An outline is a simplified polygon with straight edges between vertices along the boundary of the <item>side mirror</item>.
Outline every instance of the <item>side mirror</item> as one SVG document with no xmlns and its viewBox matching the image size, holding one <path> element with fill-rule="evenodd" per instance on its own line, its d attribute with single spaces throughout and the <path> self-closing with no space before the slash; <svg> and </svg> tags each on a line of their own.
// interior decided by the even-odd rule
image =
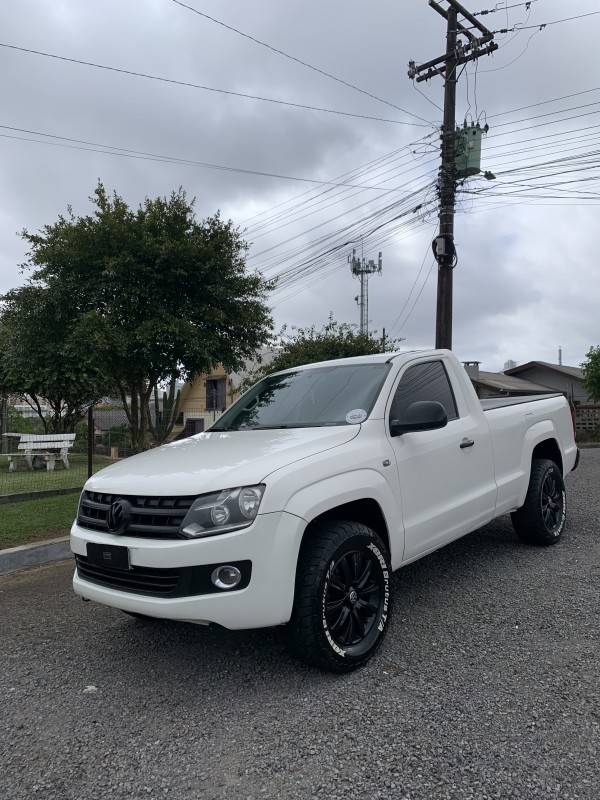
<svg viewBox="0 0 600 800">
<path fill-rule="evenodd" d="M 395 419 L 390 421 L 390 432 L 392 436 L 398 436 L 405 433 L 432 430 L 438 429 L 446 426 L 448 421 L 446 412 L 442 404 L 436 401 L 416 401 L 409 406 L 400 420 Z"/>
</svg>

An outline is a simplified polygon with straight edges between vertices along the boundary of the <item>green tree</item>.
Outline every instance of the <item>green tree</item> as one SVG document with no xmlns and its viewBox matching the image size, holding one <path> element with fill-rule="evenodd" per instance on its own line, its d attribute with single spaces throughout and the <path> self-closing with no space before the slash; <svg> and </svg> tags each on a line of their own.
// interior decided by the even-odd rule
<svg viewBox="0 0 600 800">
<path fill-rule="evenodd" d="M 15 433 L 43 433 L 44 429 L 40 423 L 39 419 L 24 416 L 21 411 L 17 410 L 14 406 L 8 404 L 8 432 Z"/>
<path fill-rule="evenodd" d="M 600 346 L 591 347 L 586 355 L 586 359 L 581 365 L 583 369 L 583 379 L 582 384 L 584 388 L 593 402 L 600 402 Z"/>
<path fill-rule="evenodd" d="M 336 322 L 331 316 L 329 320 L 319 331 L 313 326 L 305 328 L 298 328 L 293 335 L 288 335 L 285 326 L 279 335 L 279 340 L 274 346 L 278 351 L 276 356 L 267 364 L 260 365 L 243 381 L 243 389 L 265 375 L 302 365 L 335 359 L 379 353 L 385 350 L 390 351 L 395 349 L 403 339 L 383 341 L 373 333 L 361 333 L 356 331 L 356 325 Z"/>
<path fill-rule="evenodd" d="M 77 218 L 71 210 L 35 235 L 23 230 L 22 237 L 31 245 L 26 266 L 34 269 L 29 283 L 70 304 L 73 320 L 71 329 L 81 349 L 93 355 L 93 362 L 122 399 L 131 430 L 133 449 L 139 451 L 151 446 L 150 400 L 157 385 L 210 370 L 220 363 L 228 370 L 236 370 L 269 338 L 273 324 L 265 302 L 270 286 L 259 274 L 249 274 L 244 266 L 247 246 L 231 221 L 223 223 L 218 213 L 200 222 L 195 219 L 193 205 L 181 188 L 168 198 L 147 199 L 134 211 L 115 193 L 110 197 L 100 182 L 90 199 L 96 208 L 92 215 Z"/>
<path fill-rule="evenodd" d="M 2 393 L 19 395 L 35 410 L 46 433 L 73 432 L 78 422 L 84 418 L 88 407 L 101 398 L 106 381 L 91 352 L 81 345 L 76 327 L 73 323 L 74 314 L 69 299 L 37 285 L 28 285 L 12 291 L 3 297 L 0 312 L 0 385 Z"/>
</svg>

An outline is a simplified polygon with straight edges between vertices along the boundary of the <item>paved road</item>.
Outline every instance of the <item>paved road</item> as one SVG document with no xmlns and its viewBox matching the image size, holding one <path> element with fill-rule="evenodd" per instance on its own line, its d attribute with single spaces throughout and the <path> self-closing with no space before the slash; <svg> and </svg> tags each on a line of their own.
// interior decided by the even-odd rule
<svg viewBox="0 0 600 800">
<path fill-rule="evenodd" d="M 106 800 L 110 798 L 167 798 L 171 800 L 270 798 L 457 800 L 493 798 L 596 800 L 600 797 L 599 578 L 600 552 L 600 450 L 585 450 L 579 470 L 569 477 L 570 521 L 562 543 L 549 549 L 532 549 L 518 544 L 507 517 L 396 574 L 396 614 L 382 651 L 365 669 L 344 678 L 321 674 L 290 661 L 275 630 L 231 633 L 169 623 L 142 624 L 118 612 L 76 599 L 69 588 L 71 565 L 63 563 L 0 579 L 1 630 L 0 635 L 0 797 L 4 800 Z"/>
</svg>

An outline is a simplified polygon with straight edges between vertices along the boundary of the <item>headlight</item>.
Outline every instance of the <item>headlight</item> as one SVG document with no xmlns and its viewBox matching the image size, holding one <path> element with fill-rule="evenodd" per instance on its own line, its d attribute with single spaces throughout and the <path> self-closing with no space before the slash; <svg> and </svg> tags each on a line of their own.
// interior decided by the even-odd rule
<svg viewBox="0 0 600 800">
<path fill-rule="evenodd" d="M 257 515 L 265 486 L 261 485 L 234 488 L 199 496 L 194 500 L 179 529 L 180 534 L 189 539 L 205 537 L 240 529 L 251 525 Z"/>
</svg>

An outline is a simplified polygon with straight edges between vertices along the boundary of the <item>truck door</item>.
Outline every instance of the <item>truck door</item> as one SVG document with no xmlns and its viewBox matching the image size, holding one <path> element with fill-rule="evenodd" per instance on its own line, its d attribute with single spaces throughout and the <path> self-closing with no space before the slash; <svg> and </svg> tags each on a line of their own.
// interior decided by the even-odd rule
<svg viewBox="0 0 600 800">
<path fill-rule="evenodd" d="M 387 431 L 396 455 L 400 492 L 400 502 L 405 530 L 405 544 L 404 561 L 412 560 L 490 521 L 494 513 L 496 493 L 492 445 L 488 427 L 483 414 L 471 414 L 462 395 L 457 399 L 443 361 L 429 360 L 408 365 L 400 375 L 388 406 Z M 446 427 L 437 430 L 408 433 L 391 437 L 389 425 L 391 419 L 400 419 L 410 404 L 419 400 L 433 400 L 443 403 L 449 421 Z"/>
</svg>

